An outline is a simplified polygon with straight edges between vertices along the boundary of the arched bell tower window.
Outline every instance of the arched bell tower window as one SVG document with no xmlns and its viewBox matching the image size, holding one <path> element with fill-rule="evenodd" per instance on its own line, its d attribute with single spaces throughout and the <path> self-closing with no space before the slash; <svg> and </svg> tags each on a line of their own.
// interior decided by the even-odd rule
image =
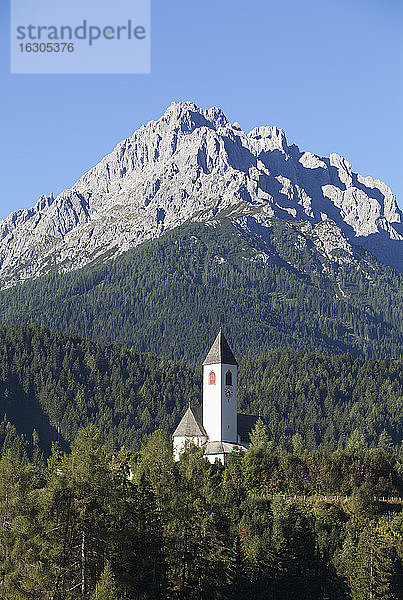
<svg viewBox="0 0 403 600">
<path fill-rule="evenodd" d="M 216 383 L 216 376 L 214 371 L 211 371 L 209 374 L 209 385 L 215 385 Z"/>
<path fill-rule="evenodd" d="M 231 371 L 228 370 L 226 373 L 226 385 L 230 386 L 234 385 L 232 383 L 232 375 Z"/>
</svg>

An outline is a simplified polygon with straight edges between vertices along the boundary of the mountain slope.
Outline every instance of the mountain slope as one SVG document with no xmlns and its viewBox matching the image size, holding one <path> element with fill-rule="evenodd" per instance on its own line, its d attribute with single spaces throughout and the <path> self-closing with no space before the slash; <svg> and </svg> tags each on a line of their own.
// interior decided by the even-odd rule
<svg viewBox="0 0 403 600">
<path fill-rule="evenodd" d="M 317 249 L 305 224 L 273 219 L 269 228 L 258 228 L 255 220 L 247 218 L 241 228 L 238 219 L 224 218 L 207 224 L 190 223 L 167 232 L 157 239 L 148 241 L 115 259 L 64 274 L 53 273 L 0 292 L 0 313 L 2 323 L 35 321 L 53 329 L 75 332 L 86 338 L 135 348 L 142 352 L 150 352 L 176 360 L 185 360 L 196 363 L 222 323 L 231 337 L 236 355 L 253 354 L 277 347 L 299 348 L 311 351 L 397 358 L 403 346 L 403 276 L 365 255 L 352 264 L 347 260 L 336 264 Z M 344 258 L 339 248 L 337 258 Z"/>
<path fill-rule="evenodd" d="M 81 427 L 94 422 L 112 447 L 138 448 L 148 435 L 160 427 L 171 434 L 177 425 L 188 402 L 199 404 L 201 397 L 201 370 L 179 364 L 148 354 L 142 354 L 110 345 L 97 344 L 74 336 L 54 333 L 35 326 L 0 327 L 0 421 L 6 416 L 9 425 L 0 422 L 0 447 L 18 449 L 16 432 L 27 440 L 26 451 L 31 454 L 37 444 L 47 455 L 51 439 L 72 441 Z M 345 441 L 357 427 L 364 433 L 368 443 L 376 444 L 384 429 L 395 445 L 400 443 L 402 432 L 401 411 L 403 399 L 402 378 L 402 361 L 353 359 L 346 355 L 332 357 L 289 350 L 273 350 L 255 357 L 239 357 L 239 405 L 242 412 L 262 415 L 270 429 L 271 436 L 279 443 L 289 443 L 295 431 L 301 433 L 309 447 L 321 446 L 333 450 Z M 197 360 L 199 366 L 206 354 L 200 344 Z M 211 345 L 211 339 L 206 339 L 203 347 Z"/>
<path fill-rule="evenodd" d="M 380 181 L 354 174 L 348 162 L 336 154 L 321 158 L 309 152 L 301 152 L 296 145 L 288 145 L 284 132 L 274 127 L 258 127 L 246 135 L 236 122 L 231 125 L 221 110 L 214 108 L 204 111 L 193 104 L 185 102 L 171 105 L 158 121 L 151 121 L 121 143 L 72 187 L 55 198 L 42 197 L 34 208 L 13 213 L 0 223 L 0 286 L 6 287 L 54 270 L 63 271 L 76 269 L 93 261 L 102 261 L 191 220 L 204 222 L 225 214 L 239 219 L 240 226 L 248 216 L 249 227 L 269 228 L 273 218 L 306 223 L 306 227 L 314 233 L 314 242 L 321 254 L 331 255 L 334 263 L 356 260 L 356 247 L 370 251 L 379 261 L 403 271 L 403 233 L 402 214 L 390 189 Z"/>
<path fill-rule="evenodd" d="M 26 439 L 28 452 L 32 453 L 33 429 L 37 432 L 41 447 L 45 453 L 49 453 L 51 439 L 72 442 L 80 429 L 89 423 L 94 423 L 103 431 L 105 438 L 112 445 L 138 447 L 148 434 L 160 426 L 170 431 L 179 419 L 185 402 L 184 395 L 191 399 L 198 398 L 199 386 L 192 369 L 148 354 L 141 355 L 133 350 L 123 350 L 119 347 L 96 344 L 78 337 L 58 334 L 33 326 L 13 326 L 5 328 L 0 327 L 0 421 L 4 418 L 14 426 L 19 435 Z M 0 444 L 2 441 L 2 429 L 0 424 Z"/>
</svg>

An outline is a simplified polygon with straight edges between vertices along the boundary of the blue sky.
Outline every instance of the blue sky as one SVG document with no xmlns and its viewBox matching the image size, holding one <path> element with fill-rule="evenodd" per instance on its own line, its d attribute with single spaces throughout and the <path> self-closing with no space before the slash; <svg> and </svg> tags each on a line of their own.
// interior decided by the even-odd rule
<svg viewBox="0 0 403 600">
<path fill-rule="evenodd" d="M 161 115 L 172 100 L 190 100 L 202 107 L 220 106 L 231 121 L 237 121 L 247 131 L 258 125 L 276 125 L 286 130 L 288 142 L 323 156 L 335 151 L 350 160 L 354 171 L 383 180 L 391 187 L 403 208 L 403 3 L 399 0 L 257 0 L 250 2 L 235 0 L 207 0 L 203 2 L 152 0 L 152 58 L 150 75 L 9 75 L 9 17 L 7 0 L 1 6 L 0 98 L 1 104 L 1 176 L 0 219 L 12 211 L 34 205 L 41 194 L 57 193 L 74 184 L 77 179 L 142 124 Z"/>
</svg>

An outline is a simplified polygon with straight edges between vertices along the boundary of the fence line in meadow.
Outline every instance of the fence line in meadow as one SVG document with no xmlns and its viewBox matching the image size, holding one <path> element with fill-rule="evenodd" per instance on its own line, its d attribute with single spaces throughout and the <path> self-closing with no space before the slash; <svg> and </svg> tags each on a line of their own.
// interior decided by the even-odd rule
<svg viewBox="0 0 403 600">
<path fill-rule="evenodd" d="M 306 501 L 316 500 L 328 502 L 334 502 L 347 501 L 352 497 L 347 495 L 294 495 L 277 493 L 275 494 L 251 494 L 252 496 L 257 498 L 274 499 L 280 497 L 285 500 Z M 403 499 L 401 497 L 393 496 L 373 496 L 373 500 L 377 502 L 395 503 L 399 504 L 403 503 Z"/>
</svg>

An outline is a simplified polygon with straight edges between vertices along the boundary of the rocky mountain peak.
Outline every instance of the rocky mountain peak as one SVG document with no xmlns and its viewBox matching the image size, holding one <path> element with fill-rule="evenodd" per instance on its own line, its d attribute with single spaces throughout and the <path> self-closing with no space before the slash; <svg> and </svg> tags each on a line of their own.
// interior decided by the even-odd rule
<svg viewBox="0 0 403 600">
<path fill-rule="evenodd" d="M 326 256 L 326 235 L 333 252 L 339 236 L 340 248 L 359 247 L 370 251 L 380 260 L 403 271 L 403 237 L 402 214 L 389 187 L 378 180 L 355 174 L 349 162 L 336 153 L 324 158 L 310 152 L 301 152 L 296 145 L 288 145 L 285 132 L 275 126 L 260 126 L 246 134 L 237 122 L 231 125 L 221 109 L 215 107 L 205 110 L 190 102 L 173 102 L 159 119 L 142 126 L 82 177 L 72 188 L 61 193 L 57 198 L 42 196 L 33 208 L 13 213 L 0 223 L 0 286 L 15 285 L 19 280 L 37 276 L 51 269 L 67 270 L 78 268 L 107 254 L 111 257 L 179 225 L 189 219 L 208 221 L 223 214 L 242 224 L 243 216 L 259 220 L 259 228 L 276 218 L 309 223 L 312 231 L 324 220 L 335 224 L 330 227 L 321 226 L 312 239 Z"/>
<path fill-rule="evenodd" d="M 34 208 L 35 213 L 36 212 L 40 212 L 44 210 L 48 207 L 53 203 L 55 198 L 54 197 L 53 193 L 52 193 L 47 197 L 46 195 L 42 195 L 37 202 Z"/>
<path fill-rule="evenodd" d="M 172 102 L 163 115 L 157 122 L 150 122 L 156 124 L 157 129 L 166 130 L 167 128 L 176 129 L 186 134 L 192 133 L 195 129 L 206 127 L 210 129 L 217 130 L 221 128 L 225 128 L 229 123 L 221 108 L 213 107 L 207 110 L 202 110 L 195 104 L 191 102 Z"/>
<path fill-rule="evenodd" d="M 287 152 L 288 146 L 286 136 L 283 129 L 279 129 L 275 126 L 261 126 L 255 128 L 249 132 L 248 137 L 251 140 L 260 142 L 261 149 L 270 150 L 278 149 L 283 152 Z"/>
</svg>

